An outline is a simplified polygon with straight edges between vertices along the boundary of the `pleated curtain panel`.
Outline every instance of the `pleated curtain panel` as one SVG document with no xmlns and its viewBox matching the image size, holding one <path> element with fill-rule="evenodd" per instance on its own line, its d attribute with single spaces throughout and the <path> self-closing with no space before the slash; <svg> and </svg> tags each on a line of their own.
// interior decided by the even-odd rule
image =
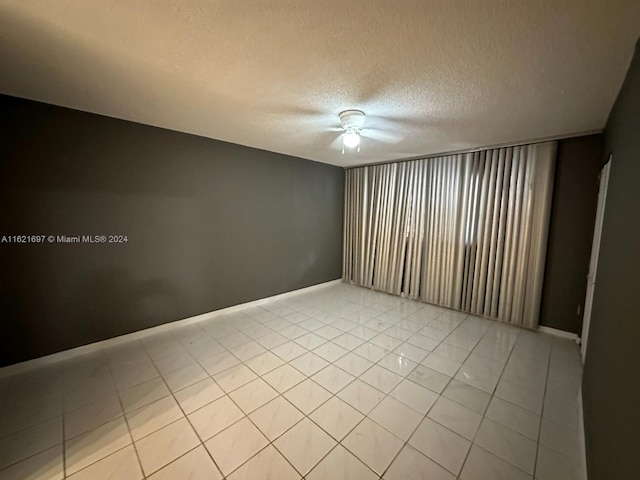
<svg viewBox="0 0 640 480">
<path fill-rule="evenodd" d="M 534 329 L 538 323 L 547 241 L 557 142 L 545 142 L 394 163 L 353 168 L 346 171 L 344 223 L 343 278 L 346 282 Z"/>
</svg>

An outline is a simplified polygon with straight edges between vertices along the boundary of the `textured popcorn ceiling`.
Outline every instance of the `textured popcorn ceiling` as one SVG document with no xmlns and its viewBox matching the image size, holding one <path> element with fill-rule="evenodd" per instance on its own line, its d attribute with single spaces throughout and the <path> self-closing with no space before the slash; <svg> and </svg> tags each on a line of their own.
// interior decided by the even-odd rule
<svg viewBox="0 0 640 480">
<path fill-rule="evenodd" d="M 353 165 L 602 129 L 623 80 L 640 28 L 640 0 L 395 0 L 181 0 L 0 0 L 0 92 L 338 165 Z M 391 145 L 364 138 L 361 153 L 344 155 L 333 143 L 339 123 L 337 113 L 348 108 L 360 108 L 367 114 L 367 125 L 402 139 Z"/>
</svg>

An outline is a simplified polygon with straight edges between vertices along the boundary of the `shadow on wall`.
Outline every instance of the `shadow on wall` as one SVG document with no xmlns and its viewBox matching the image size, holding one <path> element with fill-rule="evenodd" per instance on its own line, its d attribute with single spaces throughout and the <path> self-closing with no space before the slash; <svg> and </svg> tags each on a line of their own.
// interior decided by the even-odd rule
<svg viewBox="0 0 640 480">
<path fill-rule="evenodd" d="M 112 268 L 95 273 L 83 282 L 76 295 L 71 318 L 83 319 L 82 324 L 69 326 L 78 330 L 74 335 L 86 338 L 88 342 L 96 338 L 104 339 L 140 330 L 178 319 L 183 312 L 188 311 L 189 307 L 177 284 L 164 278 L 137 280 L 130 271 L 123 268 Z"/>
</svg>

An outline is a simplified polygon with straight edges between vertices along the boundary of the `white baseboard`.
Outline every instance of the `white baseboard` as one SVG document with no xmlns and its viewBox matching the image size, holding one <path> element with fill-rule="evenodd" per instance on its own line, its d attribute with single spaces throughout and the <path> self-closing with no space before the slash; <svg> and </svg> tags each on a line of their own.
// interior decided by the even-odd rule
<svg viewBox="0 0 640 480">
<path fill-rule="evenodd" d="M 79 356 L 96 352 L 106 348 L 115 346 L 160 333 L 167 332 L 182 327 L 248 308 L 263 305 L 274 301 L 292 297 L 300 294 L 307 293 L 341 283 L 343 279 L 338 279 L 311 286 L 237 305 L 178 320 L 135 332 L 48 355 L 34 359 L 0 368 L 0 379 L 41 367 L 48 366 Z"/>
<path fill-rule="evenodd" d="M 580 388 L 578 396 L 578 414 L 579 430 L 580 466 L 580 470 L 579 475 L 582 480 L 587 480 L 588 478 L 586 456 L 586 442 L 584 422 L 584 415 L 582 393 L 582 389 Z"/>
<path fill-rule="evenodd" d="M 560 337 L 568 339 L 574 341 L 579 344 L 580 338 L 577 334 L 545 326 L 539 325 L 537 328 L 538 331 Z"/>
</svg>

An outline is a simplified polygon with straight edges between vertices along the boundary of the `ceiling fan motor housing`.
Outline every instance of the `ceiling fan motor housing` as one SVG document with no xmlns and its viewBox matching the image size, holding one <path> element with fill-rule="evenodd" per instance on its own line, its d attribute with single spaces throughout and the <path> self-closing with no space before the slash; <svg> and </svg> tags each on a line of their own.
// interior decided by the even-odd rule
<svg viewBox="0 0 640 480">
<path fill-rule="evenodd" d="M 350 110 L 346 110 L 340 113 L 339 116 L 342 126 L 346 132 L 352 130 L 358 131 L 362 129 L 364 125 L 365 117 L 365 113 L 359 110 L 351 109 Z"/>
</svg>

